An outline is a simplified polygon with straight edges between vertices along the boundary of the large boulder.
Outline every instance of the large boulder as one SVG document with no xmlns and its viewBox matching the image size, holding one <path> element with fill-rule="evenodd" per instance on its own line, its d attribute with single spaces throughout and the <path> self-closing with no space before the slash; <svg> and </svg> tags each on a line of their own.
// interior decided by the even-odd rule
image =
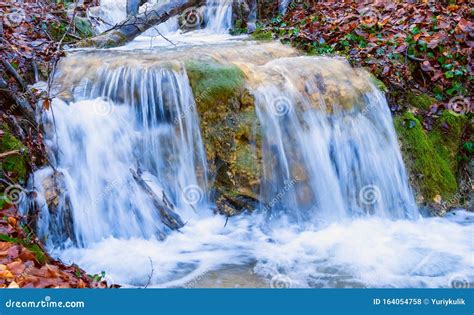
<svg viewBox="0 0 474 315">
<path fill-rule="evenodd" d="M 237 67 L 233 65 L 224 65 L 212 60 L 193 60 L 186 63 L 186 67 L 195 98 L 200 120 L 202 133 L 208 161 L 212 183 L 216 197 L 219 212 L 228 215 L 234 215 L 243 211 L 255 209 L 260 187 L 260 180 L 262 173 L 262 163 L 260 145 L 259 127 L 254 100 L 249 91 L 245 88 L 243 72 Z"/>
</svg>

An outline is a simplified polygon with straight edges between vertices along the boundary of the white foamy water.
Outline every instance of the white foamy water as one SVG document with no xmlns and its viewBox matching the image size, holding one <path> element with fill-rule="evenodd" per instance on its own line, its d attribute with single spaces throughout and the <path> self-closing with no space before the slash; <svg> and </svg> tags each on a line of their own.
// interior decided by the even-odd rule
<svg viewBox="0 0 474 315">
<path fill-rule="evenodd" d="M 160 199 L 166 197 L 185 220 L 197 215 L 196 210 L 207 204 L 207 169 L 193 97 L 185 72 L 163 69 L 133 70 L 126 68 L 110 70 L 106 67 L 101 70 L 97 84 L 84 80 L 75 91 L 75 101 L 68 104 L 58 99 L 54 100 L 54 118 L 51 111 L 44 121 L 51 127 L 54 119 L 56 125 L 46 133 L 46 143 L 52 152 L 50 159 L 55 163 L 57 170 L 63 174 L 71 210 L 71 214 L 67 219 L 55 220 L 58 215 L 44 205 L 40 214 L 52 220 L 41 220 L 40 238 L 47 240 L 47 244 L 52 247 L 62 246 L 67 234 L 76 246 L 87 246 L 107 237 L 141 238 L 163 237 L 167 230 L 160 221 L 160 216 L 150 196 L 135 180 L 132 172 L 143 172 L 142 178 Z M 41 173 L 42 177 L 36 176 L 32 183 L 40 192 L 48 173 Z M 68 207 L 61 202 L 60 208 Z"/>
<path fill-rule="evenodd" d="M 258 278 L 264 286 L 272 286 L 276 280 L 284 281 L 283 285 L 291 287 L 444 287 L 448 288 L 474 282 L 473 252 L 474 248 L 471 237 L 474 232 L 474 225 L 461 225 L 447 219 L 433 218 L 420 220 L 415 222 L 402 220 L 396 221 L 375 218 L 334 223 L 317 230 L 302 231 L 296 226 L 283 225 L 269 233 L 258 228 L 259 217 L 232 218 L 224 228 L 225 218 L 210 217 L 188 223 L 181 233 L 173 233 L 164 242 L 140 239 L 121 240 L 110 238 L 97 243 L 86 249 L 71 248 L 59 254 L 63 260 L 77 263 L 90 272 L 106 271 L 108 280 L 128 286 L 144 287 L 151 275 L 151 287 L 190 287 L 199 286 L 197 280 L 207 279 L 206 287 L 221 287 L 219 275 L 225 276 L 233 265 L 245 266 L 248 271 L 235 275 L 234 283 L 240 283 L 250 276 Z"/>
</svg>

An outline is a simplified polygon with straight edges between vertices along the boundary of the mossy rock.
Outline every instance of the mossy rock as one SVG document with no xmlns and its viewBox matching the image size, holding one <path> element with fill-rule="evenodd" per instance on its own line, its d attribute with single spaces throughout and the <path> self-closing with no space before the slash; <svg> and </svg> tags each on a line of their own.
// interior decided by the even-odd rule
<svg viewBox="0 0 474 315">
<path fill-rule="evenodd" d="M 466 116 L 450 111 L 444 111 L 437 121 L 432 130 L 428 133 L 429 137 L 438 153 L 444 160 L 449 162 L 450 168 L 453 173 L 457 173 L 459 162 L 457 158 L 458 153 L 462 145 L 462 136 L 468 120 Z"/>
<path fill-rule="evenodd" d="M 385 84 L 380 80 L 372 74 L 370 74 L 370 79 L 373 84 L 381 91 L 385 93 L 389 92 Z"/>
<path fill-rule="evenodd" d="M 244 74 L 237 66 L 220 64 L 212 60 L 201 60 L 203 61 L 194 60 L 186 63 L 186 70 L 194 92 L 195 96 L 198 100 L 198 106 L 212 106 L 217 101 L 225 102 L 237 92 L 242 89 L 244 82 Z M 210 108 L 200 108 L 203 110 L 207 110 Z"/>
<path fill-rule="evenodd" d="M 26 147 L 11 133 L 6 124 L 2 124 L 0 130 L 0 153 L 3 153 L 16 151 L 18 152 L 0 159 L 0 166 L 2 174 L 8 174 L 8 177 L 12 180 L 19 183 L 24 183 L 26 179 L 27 175 L 28 167 L 27 161 L 28 151 Z"/>
<path fill-rule="evenodd" d="M 440 153 L 441 147 L 438 143 L 434 143 L 427 132 L 423 128 L 419 120 L 411 112 L 406 112 L 400 117 L 395 117 L 395 127 L 399 137 L 407 166 L 410 172 L 412 181 L 414 185 L 424 198 L 430 201 L 439 195 L 444 199 L 448 199 L 457 191 L 458 187 L 456 180 L 455 173 L 452 169 L 450 159 L 446 159 L 445 155 Z"/>
<path fill-rule="evenodd" d="M 428 110 L 431 106 L 437 102 L 438 101 L 434 98 L 426 94 L 420 94 L 418 95 L 411 91 L 407 94 L 407 101 L 411 106 L 419 109 Z"/>
<path fill-rule="evenodd" d="M 94 35 L 94 29 L 92 24 L 88 18 L 84 17 L 76 16 L 74 20 L 76 31 L 82 38 L 86 38 L 91 37 Z"/>
<path fill-rule="evenodd" d="M 261 161 L 259 126 L 253 97 L 245 87 L 245 75 L 236 65 L 225 65 L 210 59 L 205 60 L 194 60 L 186 62 L 186 68 L 195 99 L 200 121 L 202 134 L 210 170 L 211 176 L 214 180 L 213 186 L 215 191 L 233 204 L 242 204 L 234 200 L 256 199 L 258 194 L 260 179 L 262 170 Z M 230 211 L 221 211 L 228 215 Z"/>
</svg>

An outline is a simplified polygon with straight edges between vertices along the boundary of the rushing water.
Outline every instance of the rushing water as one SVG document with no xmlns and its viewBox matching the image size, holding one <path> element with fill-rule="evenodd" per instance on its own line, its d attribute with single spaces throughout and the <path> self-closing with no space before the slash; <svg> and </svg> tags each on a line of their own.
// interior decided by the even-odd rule
<svg viewBox="0 0 474 315">
<path fill-rule="evenodd" d="M 263 154 L 265 169 L 262 197 L 266 204 L 278 209 L 277 215 L 284 212 L 301 226 L 306 222 L 312 222 L 315 215 L 325 220 L 338 221 L 344 218 L 369 215 L 387 218 L 404 218 L 417 219 L 419 215 L 408 181 L 399 148 L 390 113 L 383 94 L 371 85 L 366 74 L 355 72 L 343 59 L 327 58 L 301 57 L 274 60 L 254 70 L 260 75 L 264 72 L 268 78 L 255 92 L 259 117 L 264 135 Z M 272 201 L 280 192 L 284 192 L 284 198 Z"/>
<path fill-rule="evenodd" d="M 48 133 L 46 143 L 55 153 L 53 157 L 58 170 L 64 174 L 74 220 L 72 238 L 78 246 L 87 246 L 106 237 L 124 237 L 161 238 L 164 228 L 150 198 L 132 177 L 132 171 L 142 170 L 144 178 L 160 198 L 164 195 L 179 209 L 180 214 L 188 218 L 195 216 L 195 209 L 201 209 L 207 200 L 206 196 L 192 196 L 207 191 L 206 164 L 192 93 L 185 72 L 161 68 L 155 69 L 132 69 L 124 67 L 110 69 L 105 66 L 99 70 L 96 85 L 84 79 L 75 90 L 74 101 L 67 104 L 58 99 L 54 102 L 55 129 Z M 66 240 L 61 238 L 65 225 L 53 224 L 55 216 L 46 206 L 42 214 L 50 228 L 40 229 L 46 233 L 40 236 L 56 247 Z M 53 124 L 53 112 L 46 117 L 46 124 Z M 43 174 L 35 180 L 40 183 L 48 174 Z M 201 203 L 193 203 L 194 198 Z"/>
<path fill-rule="evenodd" d="M 199 27 L 202 22 L 205 26 L 205 31 L 209 33 L 227 33 L 231 27 L 232 17 L 232 0 L 206 0 L 206 4 L 203 9 L 197 8 L 188 9 L 183 16 L 183 21 L 184 27 L 195 29 Z M 101 0 L 101 6 L 88 13 L 97 20 L 96 30 L 99 32 L 104 32 L 125 19 L 127 14 L 127 0 Z M 168 21 L 149 30 L 145 35 L 150 36 L 165 35 L 173 33 L 179 30 L 178 17 L 171 17 Z M 148 0 L 145 4 L 140 7 L 139 12 L 147 12 L 153 5 L 170 3 L 173 0 Z"/>
<path fill-rule="evenodd" d="M 206 0 L 206 8 L 204 16 L 205 19 L 206 29 L 212 32 L 217 33 L 226 33 L 231 28 L 232 16 L 232 1 L 228 0 Z"/>
<path fill-rule="evenodd" d="M 279 6 L 279 11 L 281 15 L 284 15 L 287 10 L 289 5 L 291 1 L 292 0 L 281 0 Z"/>
<path fill-rule="evenodd" d="M 96 29 L 98 33 L 106 31 L 111 28 L 118 23 L 122 21 L 126 18 L 126 12 L 127 0 L 100 0 L 100 7 L 97 7 L 93 10 L 88 12 L 91 17 L 93 17 L 96 22 Z"/>
<path fill-rule="evenodd" d="M 37 190 L 39 211 L 38 232 L 52 253 L 67 262 L 75 262 L 90 273 L 106 272 L 108 281 L 135 287 L 201 287 L 446 287 L 473 282 L 474 267 L 472 262 L 474 222 L 473 215 L 460 210 L 446 218 L 422 218 L 416 207 L 398 146 L 391 116 L 383 94 L 374 87 L 367 73 L 353 69 L 342 59 L 322 57 L 298 57 L 294 50 L 276 43 L 264 44 L 237 42 L 171 49 L 133 50 L 133 44 L 122 51 L 75 52 L 62 61 L 56 83 L 57 98 L 43 119 L 46 127 L 45 137 L 52 163 L 61 174 L 60 181 L 67 192 L 58 199 L 59 206 L 53 211 L 46 204 L 49 194 L 44 184 L 54 171 L 49 167 L 35 173 L 29 184 Z M 199 55 L 238 65 L 245 72 L 247 85 L 254 95 L 261 128 L 264 170 L 260 209 L 253 214 L 227 219 L 213 214 L 207 175 L 207 166 L 194 97 L 184 67 L 184 61 Z M 165 196 L 187 224 L 178 232 L 172 232 L 161 223 L 150 196 L 139 185 L 131 173 L 138 171 L 157 196 Z M 223 18 L 216 30 L 227 28 Z M 226 16 L 218 11 L 214 16 Z"/>
</svg>

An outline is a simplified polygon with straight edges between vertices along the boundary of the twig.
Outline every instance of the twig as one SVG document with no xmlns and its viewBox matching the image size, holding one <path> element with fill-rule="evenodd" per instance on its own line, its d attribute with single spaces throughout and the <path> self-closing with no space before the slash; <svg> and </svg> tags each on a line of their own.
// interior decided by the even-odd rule
<svg viewBox="0 0 474 315">
<path fill-rule="evenodd" d="M 75 17 L 76 17 L 78 3 L 79 2 L 75 1 L 75 5 L 73 10 L 73 14 L 71 18 L 70 22 L 66 31 L 63 35 L 59 43 L 58 44 L 58 51 L 62 50 L 61 49 L 61 46 L 66 36 L 67 36 L 71 29 L 74 24 Z"/>
<path fill-rule="evenodd" d="M 418 58 L 412 55 L 408 55 L 407 53 L 407 57 L 412 60 L 417 61 L 426 61 L 426 59 Z"/>
<path fill-rule="evenodd" d="M 17 155 L 21 152 L 18 150 L 12 150 L 14 151 L 3 152 L 5 153 L 0 153 L 0 158 L 5 158 L 13 155 Z"/>
<path fill-rule="evenodd" d="M 144 288 L 146 289 L 150 284 L 151 282 L 152 277 L 154 273 L 154 269 L 153 262 L 151 258 L 152 257 L 148 257 L 150 262 L 151 268 L 151 272 L 148 279 L 147 283 Z"/>
<path fill-rule="evenodd" d="M 27 85 L 25 81 L 23 79 L 12 66 L 9 62 L 2 58 L 1 61 L 4 66 L 17 81 L 21 86 L 24 91 L 28 90 L 27 89 Z"/>
</svg>

